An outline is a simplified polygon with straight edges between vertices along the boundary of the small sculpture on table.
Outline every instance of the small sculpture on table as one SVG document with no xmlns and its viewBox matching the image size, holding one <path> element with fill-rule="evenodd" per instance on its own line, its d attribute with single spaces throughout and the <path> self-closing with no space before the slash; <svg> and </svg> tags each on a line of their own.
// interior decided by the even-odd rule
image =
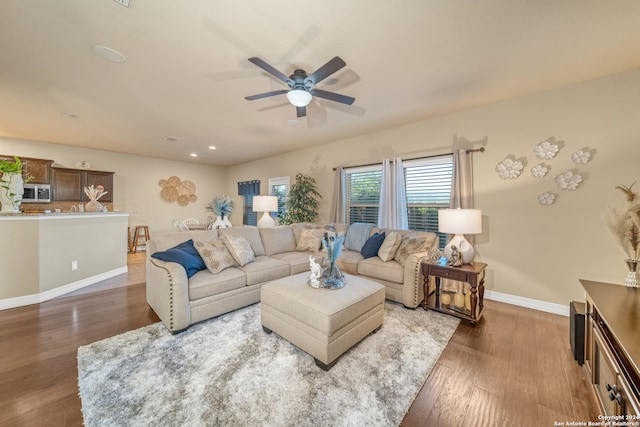
<svg viewBox="0 0 640 427">
<path fill-rule="evenodd" d="M 460 267 L 463 263 L 461 254 L 458 249 L 455 245 L 451 246 L 452 251 L 451 256 L 449 262 L 449 264 L 455 267 Z"/>
<path fill-rule="evenodd" d="M 310 270 L 311 272 L 308 278 L 308 282 L 309 286 L 316 288 L 320 288 L 320 279 L 322 275 L 322 269 L 319 264 L 315 262 L 315 258 L 310 255 L 309 260 Z"/>
</svg>

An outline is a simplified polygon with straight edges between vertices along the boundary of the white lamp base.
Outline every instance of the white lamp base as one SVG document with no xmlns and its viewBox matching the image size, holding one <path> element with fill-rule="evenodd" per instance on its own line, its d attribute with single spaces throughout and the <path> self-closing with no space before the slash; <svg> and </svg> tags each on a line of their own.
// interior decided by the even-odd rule
<svg viewBox="0 0 640 427">
<path fill-rule="evenodd" d="M 263 212 L 263 214 L 259 221 L 258 220 L 257 226 L 260 228 L 273 227 L 276 225 L 275 221 L 268 212 Z"/>
<path fill-rule="evenodd" d="M 463 264 L 469 264 L 473 262 L 475 255 L 475 251 L 471 244 L 465 239 L 464 235 L 460 234 L 456 234 L 445 247 L 444 252 L 445 257 L 449 260 L 451 259 L 452 250 L 452 246 L 456 247 L 461 255 Z"/>
</svg>

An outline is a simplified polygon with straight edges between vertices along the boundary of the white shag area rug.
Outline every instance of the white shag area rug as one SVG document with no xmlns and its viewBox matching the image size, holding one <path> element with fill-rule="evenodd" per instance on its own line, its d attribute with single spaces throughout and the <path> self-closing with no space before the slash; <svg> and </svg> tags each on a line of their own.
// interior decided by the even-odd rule
<svg viewBox="0 0 640 427">
<path fill-rule="evenodd" d="M 399 425 L 436 361 L 457 327 L 459 319 L 423 309 L 411 310 L 387 301 L 385 305 L 385 318 L 380 331 L 367 337 L 342 356 L 327 373 L 316 366 L 313 358 L 277 335 L 262 332 L 259 303 L 192 326 L 184 332 L 173 336 L 160 322 L 78 348 L 79 389 L 85 426 L 395 426 Z"/>
</svg>

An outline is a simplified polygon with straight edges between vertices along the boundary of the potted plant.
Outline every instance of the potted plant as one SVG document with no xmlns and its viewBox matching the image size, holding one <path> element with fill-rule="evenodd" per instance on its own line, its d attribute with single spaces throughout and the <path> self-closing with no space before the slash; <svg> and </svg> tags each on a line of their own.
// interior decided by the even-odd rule
<svg viewBox="0 0 640 427">
<path fill-rule="evenodd" d="M 287 206 L 286 213 L 281 217 L 280 224 L 289 224 L 301 222 L 313 222 L 317 221 L 318 217 L 317 209 L 318 205 L 318 199 L 322 197 L 318 191 L 315 179 L 310 176 L 298 173 L 295 178 L 295 182 L 292 184 L 287 202 Z"/>
<path fill-rule="evenodd" d="M 213 211 L 217 217 L 212 227 L 215 228 L 227 227 L 231 227 L 232 225 L 228 218 L 229 215 L 233 212 L 234 208 L 234 204 L 232 198 L 227 195 L 222 196 L 215 196 L 213 201 L 209 203 L 205 208 L 209 211 Z"/>
<path fill-rule="evenodd" d="M 22 172 L 23 163 L 17 156 L 14 156 L 14 161 L 4 160 L 0 160 L 0 202 L 2 205 L 0 212 L 19 212 L 19 207 L 21 203 L 24 190 L 23 183 L 29 181 L 30 177 L 23 181 Z"/>
</svg>

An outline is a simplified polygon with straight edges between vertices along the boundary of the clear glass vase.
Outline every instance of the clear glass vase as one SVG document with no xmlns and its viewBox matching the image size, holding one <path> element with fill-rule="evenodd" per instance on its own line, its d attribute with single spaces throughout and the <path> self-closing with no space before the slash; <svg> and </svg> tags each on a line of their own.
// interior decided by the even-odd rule
<svg viewBox="0 0 640 427">
<path fill-rule="evenodd" d="M 346 283 L 345 278 L 338 266 L 333 263 L 329 263 L 329 265 L 324 269 L 322 273 L 321 284 L 319 287 L 327 289 L 338 289 L 344 287 Z"/>
<path fill-rule="evenodd" d="M 627 259 L 626 261 L 629 271 L 625 280 L 625 284 L 629 287 L 639 287 L 638 283 L 637 270 L 640 260 L 635 260 Z"/>
</svg>

